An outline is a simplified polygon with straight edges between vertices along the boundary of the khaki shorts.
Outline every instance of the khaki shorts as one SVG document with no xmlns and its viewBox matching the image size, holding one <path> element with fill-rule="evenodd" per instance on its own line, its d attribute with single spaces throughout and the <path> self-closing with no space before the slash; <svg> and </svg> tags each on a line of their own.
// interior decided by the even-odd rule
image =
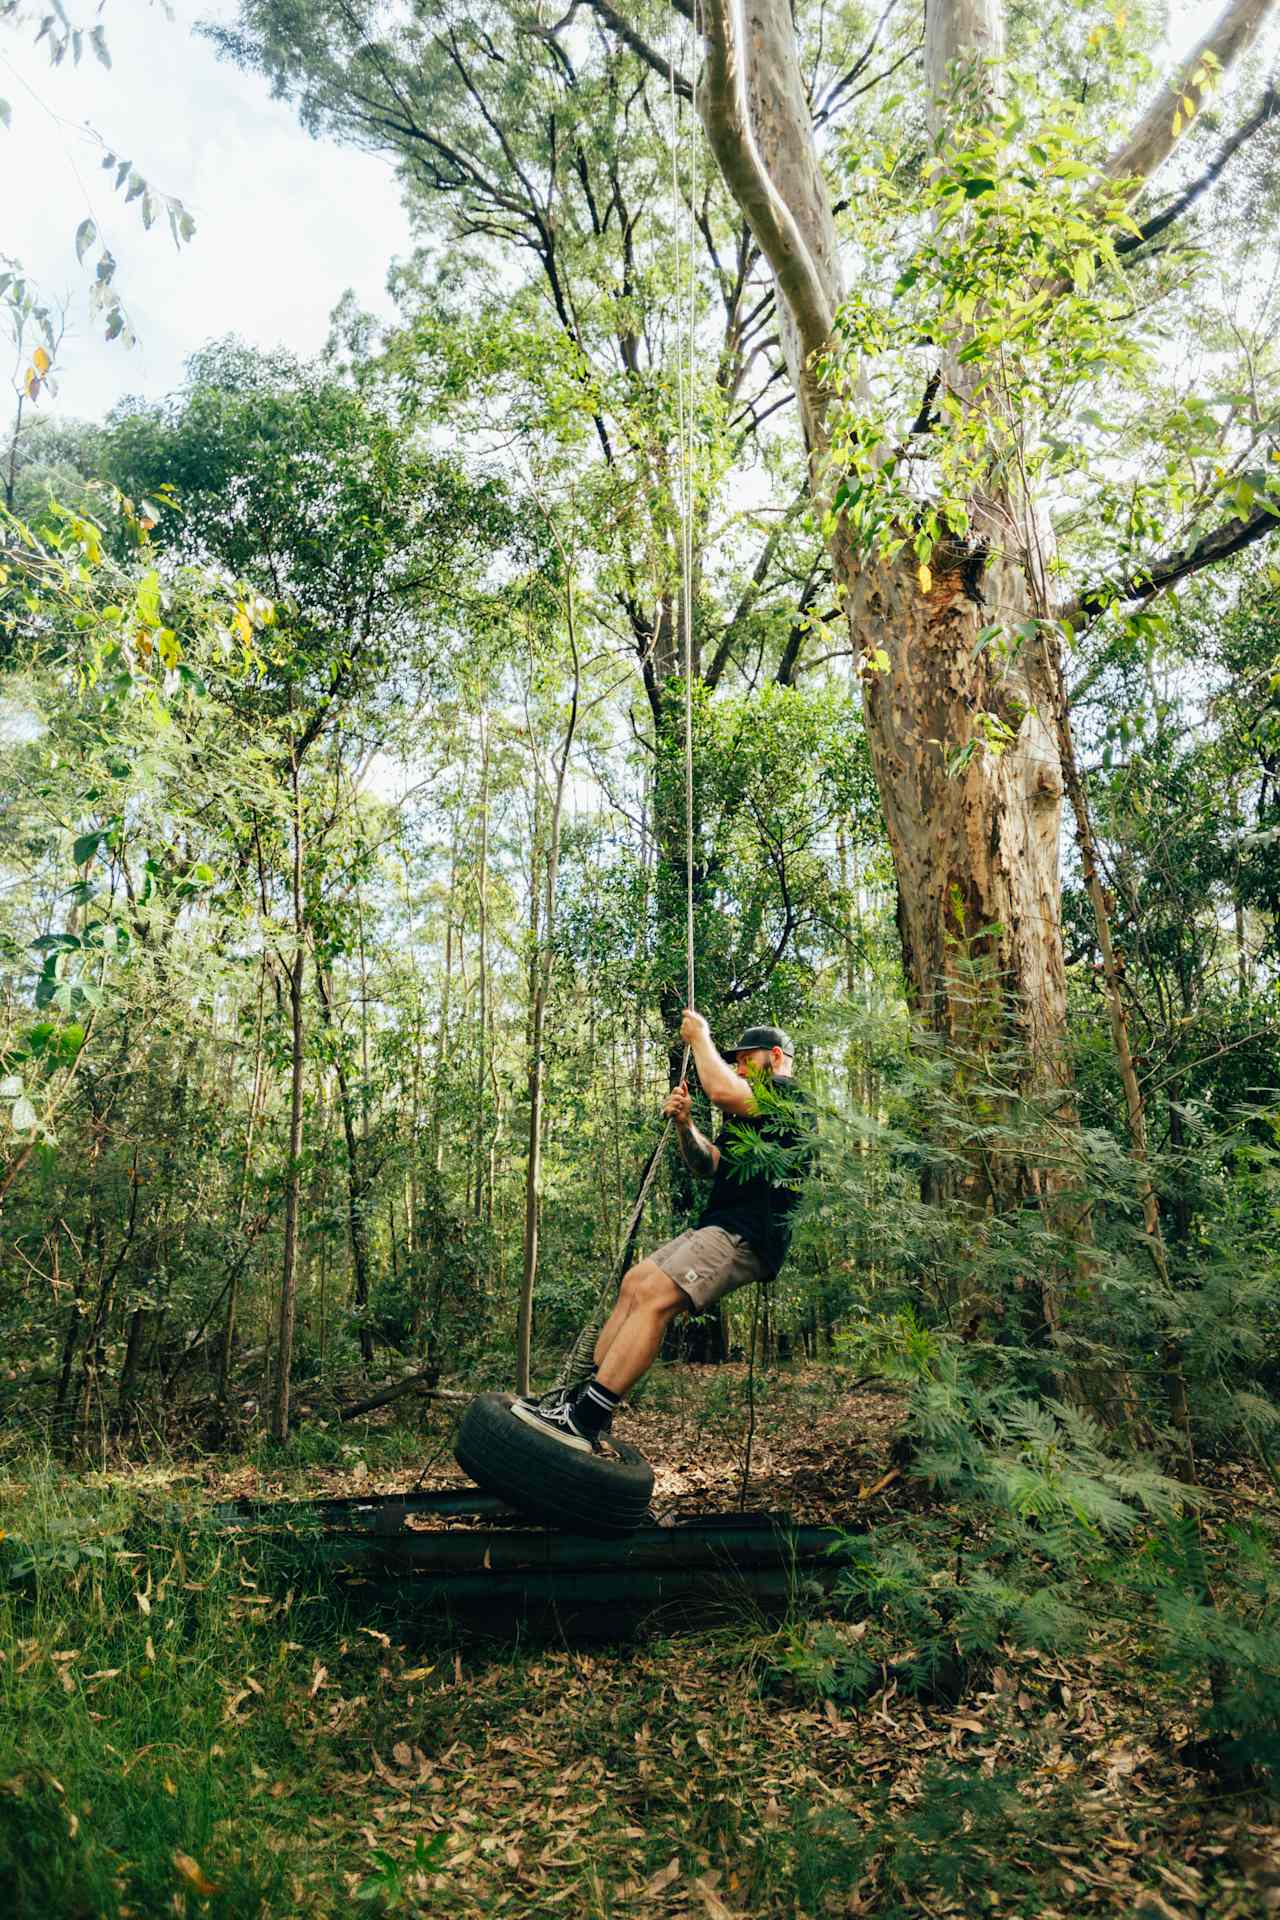
<svg viewBox="0 0 1280 1920">
<path fill-rule="evenodd" d="M 647 1256 L 687 1295 L 695 1311 L 703 1311 L 735 1289 L 754 1282 L 772 1279 L 772 1272 L 752 1247 L 739 1235 L 714 1225 L 687 1231 Z"/>
</svg>

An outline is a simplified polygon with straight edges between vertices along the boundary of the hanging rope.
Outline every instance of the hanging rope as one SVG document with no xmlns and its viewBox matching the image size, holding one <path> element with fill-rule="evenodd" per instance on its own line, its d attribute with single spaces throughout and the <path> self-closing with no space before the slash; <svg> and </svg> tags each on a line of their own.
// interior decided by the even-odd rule
<svg viewBox="0 0 1280 1920">
<path fill-rule="evenodd" d="M 675 79 L 677 65 L 675 48 L 668 65 L 673 239 L 676 297 L 675 383 L 676 399 L 676 487 L 679 522 L 677 616 L 682 628 L 684 696 L 683 737 L 686 892 L 686 1006 L 695 1007 L 693 646 L 693 549 L 695 430 L 693 396 L 696 367 L 696 315 L 695 198 L 697 139 L 691 145 L 689 194 L 681 192 L 679 169 L 680 111 Z M 570 1348 L 554 1385 L 560 1388 L 577 1386 L 591 1376 L 595 1343 L 632 1258 L 647 1199 L 674 1126 L 669 1118 L 645 1166 L 618 1258 L 603 1285 L 592 1312 Z M 687 1079 L 691 1047 L 685 1043 L 679 1077 L 680 1084 Z M 696 18 L 690 25 L 695 56 L 699 28 Z"/>
</svg>

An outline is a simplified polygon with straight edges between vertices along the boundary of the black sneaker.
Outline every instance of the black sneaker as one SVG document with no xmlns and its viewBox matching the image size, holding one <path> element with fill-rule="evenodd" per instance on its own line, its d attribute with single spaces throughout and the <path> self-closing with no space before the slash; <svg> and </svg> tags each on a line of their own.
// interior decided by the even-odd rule
<svg viewBox="0 0 1280 1920">
<path fill-rule="evenodd" d="M 561 1405 L 570 1403 L 577 1397 L 578 1387 L 557 1386 L 540 1395 L 518 1396 L 513 1405 L 529 1408 L 540 1408 L 544 1411 L 553 1411 Z"/>
<path fill-rule="evenodd" d="M 588 1452 L 596 1451 L 595 1443 L 578 1425 L 573 1415 L 571 1390 L 555 1389 L 535 1402 L 519 1398 L 512 1403 L 511 1411 L 514 1416 L 536 1430 L 547 1432 L 565 1444 L 577 1450 Z"/>
</svg>

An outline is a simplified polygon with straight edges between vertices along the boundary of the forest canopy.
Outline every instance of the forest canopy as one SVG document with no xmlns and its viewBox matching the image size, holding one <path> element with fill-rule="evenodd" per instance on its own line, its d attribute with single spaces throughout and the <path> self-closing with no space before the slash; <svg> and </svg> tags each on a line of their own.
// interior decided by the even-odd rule
<svg viewBox="0 0 1280 1920">
<path fill-rule="evenodd" d="M 897 1481 L 904 1498 L 849 1547 L 839 1628 L 796 1618 L 767 1657 L 778 1689 L 843 1725 L 899 1694 L 923 1714 L 1018 1698 L 1017 1660 L 1087 1658 L 1094 1615 L 1131 1688 L 1165 1702 L 1180 1766 L 1261 1807 L 1280 1761 L 1280 1619 L 1275 1564 L 1280 1208 L 1280 124 L 1269 0 L 1236 0 L 1181 40 L 1150 5 L 824 0 L 477 8 L 467 0 L 249 0 L 203 36 L 322 139 L 392 160 L 406 218 L 381 317 L 344 300 L 318 356 L 194 340 L 182 387 L 81 422 L 56 411 L 59 313 L 14 261 L 0 288 L 17 366 L 0 522 L 0 1453 L 74 1481 L 156 1457 L 339 1467 L 348 1429 L 381 1444 L 480 1388 L 546 1386 L 630 1259 L 697 1222 L 706 1186 L 661 1131 L 691 996 L 722 1052 L 748 1027 L 786 1028 L 814 1118 L 803 1156 L 757 1160 L 778 1182 L 809 1168 L 782 1273 L 676 1328 L 635 1402 L 655 1444 L 681 1392 L 753 1438 L 759 1389 L 784 1427 L 886 1421 L 883 1458 L 826 1469 L 824 1520 Z M 836 1884 L 885 1915 L 983 1884 L 962 1834 L 1010 1836 L 1022 1815 L 930 1781 L 919 1841 L 828 1837 Z M 91 221 L 73 242 L 109 336 L 130 332 L 110 256 Z M 807 1911 L 764 1847 L 736 1899 L 755 1913 Z M 185 207 L 110 170 L 124 202 L 199 247 Z M 0 1573 L 24 1607 L 35 1567 L 14 1548 Z M 387 1867 L 369 1900 L 411 1899 Z"/>
</svg>

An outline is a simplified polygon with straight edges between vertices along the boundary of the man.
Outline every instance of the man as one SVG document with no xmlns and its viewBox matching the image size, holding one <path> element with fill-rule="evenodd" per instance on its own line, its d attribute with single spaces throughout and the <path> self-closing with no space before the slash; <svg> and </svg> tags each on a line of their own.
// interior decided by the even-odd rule
<svg viewBox="0 0 1280 1920">
<path fill-rule="evenodd" d="M 696 1227 L 660 1247 L 625 1273 L 616 1304 L 596 1343 L 594 1376 L 579 1389 L 556 1389 L 537 1401 L 517 1400 L 511 1408 L 516 1417 L 582 1451 L 594 1451 L 610 1427 L 616 1406 L 653 1364 L 672 1319 L 683 1313 L 705 1310 L 737 1287 L 774 1278 L 784 1260 L 798 1195 L 794 1150 L 806 1140 L 805 1096 L 792 1082 L 794 1047 L 779 1027 L 749 1027 L 724 1059 L 715 1047 L 704 1016 L 686 1009 L 680 1035 L 690 1046 L 703 1090 L 725 1116 L 716 1145 L 708 1141 L 693 1124 L 689 1090 L 684 1082 L 667 1096 L 662 1112 L 676 1124 L 682 1154 L 692 1173 L 713 1178 L 710 1195 Z M 788 1171 L 778 1172 L 777 1148 L 787 1149 Z"/>
</svg>

